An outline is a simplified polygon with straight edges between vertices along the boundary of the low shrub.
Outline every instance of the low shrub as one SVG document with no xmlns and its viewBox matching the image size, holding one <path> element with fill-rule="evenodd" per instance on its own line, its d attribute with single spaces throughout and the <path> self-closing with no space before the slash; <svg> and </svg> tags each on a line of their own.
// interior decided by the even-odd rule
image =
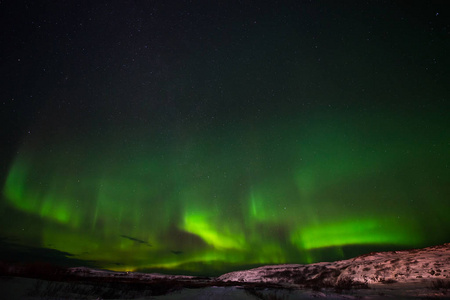
<svg viewBox="0 0 450 300">
<path fill-rule="evenodd" d="M 259 299 L 264 300 L 283 300 L 288 299 L 288 295 L 279 295 L 276 291 L 272 291 L 268 292 L 268 291 L 265 292 L 260 289 L 252 288 L 245 288 L 245 290 L 247 293 L 256 297 Z"/>
<path fill-rule="evenodd" d="M 368 284 L 364 282 L 356 281 L 349 277 L 344 277 L 346 278 L 342 278 L 336 282 L 336 284 L 334 287 L 337 292 L 339 292 L 343 290 L 358 289 L 365 289 L 369 288 Z"/>
<path fill-rule="evenodd" d="M 380 281 L 381 283 L 386 284 L 392 284 L 398 282 L 397 280 L 390 278 L 391 279 L 386 279 L 382 278 Z"/>
<path fill-rule="evenodd" d="M 450 280 L 446 280 L 438 279 L 440 280 L 435 280 L 431 282 L 431 284 L 430 288 L 433 289 L 437 290 L 442 289 L 450 289 Z"/>
</svg>

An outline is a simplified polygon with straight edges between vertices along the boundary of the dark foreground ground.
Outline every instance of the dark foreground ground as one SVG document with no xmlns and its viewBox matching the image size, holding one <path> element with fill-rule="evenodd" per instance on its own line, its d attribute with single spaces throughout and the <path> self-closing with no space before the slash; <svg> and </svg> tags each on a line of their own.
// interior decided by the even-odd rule
<svg viewBox="0 0 450 300">
<path fill-rule="evenodd" d="M 424 281 L 413 283 L 375 284 L 356 287 L 349 286 L 333 287 L 306 287 L 287 285 L 227 282 L 218 282 L 214 280 L 164 280 L 159 279 L 151 281 L 129 280 L 112 280 L 108 278 L 82 279 L 48 280 L 32 278 L 0 276 L 0 299 L 149 299 L 165 299 L 169 300 L 182 299 L 265 299 L 269 300 L 288 299 L 314 299 L 318 298 L 339 299 L 450 299 L 450 282 L 438 281 Z"/>
</svg>

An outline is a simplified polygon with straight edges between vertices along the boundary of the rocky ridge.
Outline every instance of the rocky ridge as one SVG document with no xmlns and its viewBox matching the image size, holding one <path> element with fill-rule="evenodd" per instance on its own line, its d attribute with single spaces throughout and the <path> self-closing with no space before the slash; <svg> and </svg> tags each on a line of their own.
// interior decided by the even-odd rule
<svg viewBox="0 0 450 300">
<path fill-rule="evenodd" d="M 349 285 L 362 287 L 370 284 L 385 283 L 407 283 L 418 282 L 432 279 L 450 281 L 450 242 L 442 245 L 410 250 L 372 253 L 345 260 L 333 262 L 324 262 L 305 265 L 297 264 L 264 266 L 248 270 L 231 272 L 218 277 L 218 281 L 284 283 L 311 286 L 318 286 L 322 287 L 331 286 L 335 287 Z"/>
</svg>

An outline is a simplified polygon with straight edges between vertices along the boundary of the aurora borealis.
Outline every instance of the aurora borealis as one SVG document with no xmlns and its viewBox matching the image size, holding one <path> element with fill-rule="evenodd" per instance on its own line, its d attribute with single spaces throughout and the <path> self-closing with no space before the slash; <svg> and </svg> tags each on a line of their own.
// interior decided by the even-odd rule
<svg viewBox="0 0 450 300">
<path fill-rule="evenodd" d="M 140 270 L 202 274 L 213 274 L 243 266 L 285 263 L 305 263 L 339 259 L 373 250 L 421 247 L 450 241 L 450 176 L 449 73 L 450 34 L 438 4 L 431 2 L 410 7 L 373 1 L 341 7 L 329 1 L 304 1 L 255 6 L 229 3 L 215 4 L 179 2 L 176 6 L 118 1 L 84 4 L 69 0 L 61 4 L 1 4 L 9 23 L 1 24 L 9 34 L 2 37 L 4 63 L 2 75 L 2 137 L 6 146 L 2 150 L 1 236 L 24 246 L 57 250 L 78 261 L 109 270 Z"/>
</svg>

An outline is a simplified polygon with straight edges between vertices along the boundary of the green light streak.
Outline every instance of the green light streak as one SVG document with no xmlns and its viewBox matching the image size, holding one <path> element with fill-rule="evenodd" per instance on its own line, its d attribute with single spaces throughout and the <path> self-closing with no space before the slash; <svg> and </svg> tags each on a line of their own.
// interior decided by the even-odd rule
<svg viewBox="0 0 450 300">
<path fill-rule="evenodd" d="M 244 237 L 234 230 L 227 224 L 223 224 L 220 229 L 215 226 L 214 217 L 208 217 L 207 215 L 199 213 L 187 213 L 184 218 L 184 224 L 183 229 L 190 233 L 195 234 L 202 238 L 207 243 L 218 249 L 244 249 L 246 245 Z"/>
<path fill-rule="evenodd" d="M 400 226 L 393 221 L 384 222 L 374 219 L 356 219 L 354 220 L 345 220 L 341 222 L 337 222 L 321 224 L 317 226 L 309 226 L 299 229 L 291 235 L 292 242 L 297 245 L 300 249 L 304 249 L 308 250 L 336 246 L 373 244 L 380 245 L 386 244 L 389 245 L 418 245 L 422 242 L 422 238 L 415 232 L 411 229 L 398 227 Z"/>
</svg>

